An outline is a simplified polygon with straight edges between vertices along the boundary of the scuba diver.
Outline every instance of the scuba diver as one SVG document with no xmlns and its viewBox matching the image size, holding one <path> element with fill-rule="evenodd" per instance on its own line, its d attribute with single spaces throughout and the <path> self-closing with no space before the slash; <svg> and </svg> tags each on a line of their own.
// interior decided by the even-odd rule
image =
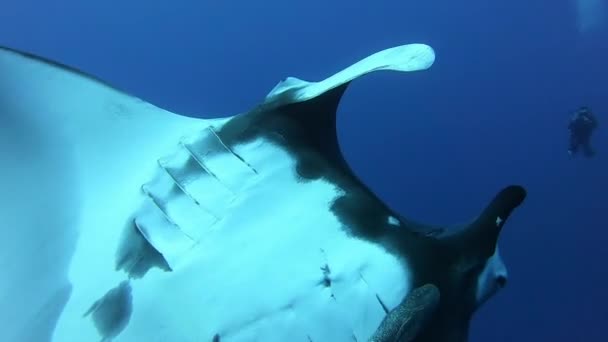
<svg viewBox="0 0 608 342">
<path fill-rule="evenodd" d="M 576 154 L 580 146 L 585 157 L 591 157 L 595 155 L 595 152 L 590 145 L 590 138 L 594 130 L 597 128 L 598 124 L 597 120 L 591 111 L 588 107 L 582 107 L 575 112 L 569 123 L 568 127 L 570 134 L 570 138 L 568 152 L 571 155 Z"/>
</svg>

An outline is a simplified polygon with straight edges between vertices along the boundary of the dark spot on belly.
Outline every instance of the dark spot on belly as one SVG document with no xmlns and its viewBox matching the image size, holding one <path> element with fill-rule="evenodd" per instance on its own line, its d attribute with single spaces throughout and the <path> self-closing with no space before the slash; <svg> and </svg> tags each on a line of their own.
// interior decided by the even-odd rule
<svg viewBox="0 0 608 342">
<path fill-rule="evenodd" d="M 128 324 L 132 311 L 132 290 L 128 281 L 123 281 L 116 287 L 110 290 L 101 298 L 92 304 L 92 305 L 83 316 L 86 317 L 90 315 L 98 332 L 102 336 L 102 340 L 109 340 L 119 335 Z"/>
<path fill-rule="evenodd" d="M 347 233 L 370 240 L 376 240 L 386 232 L 388 225 L 386 218 L 388 211 L 381 203 L 364 191 L 356 189 L 352 189 L 347 194 L 336 199 L 330 208 L 336 216 L 343 223 L 344 227 L 348 229 Z"/>
<path fill-rule="evenodd" d="M 321 269 L 323 272 L 323 278 L 322 282 L 325 287 L 330 287 L 331 285 L 330 270 L 328 265 L 326 264 L 325 266 L 321 267 Z"/>
</svg>

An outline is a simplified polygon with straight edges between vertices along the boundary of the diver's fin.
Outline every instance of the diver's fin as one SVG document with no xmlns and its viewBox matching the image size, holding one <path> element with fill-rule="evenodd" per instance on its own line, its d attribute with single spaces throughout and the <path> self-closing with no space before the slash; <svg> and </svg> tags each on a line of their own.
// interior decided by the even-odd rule
<svg viewBox="0 0 608 342">
<path fill-rule="evenodd" d="M 414 289 L 406 297 L 397 307 L 387 314 L 374 334 L 368 342 L 412 342 L 423 329 L 434 313 L 440 301 L 440 294 L 438 288 L 431 284 L 427 284 Z"/>
</svg>

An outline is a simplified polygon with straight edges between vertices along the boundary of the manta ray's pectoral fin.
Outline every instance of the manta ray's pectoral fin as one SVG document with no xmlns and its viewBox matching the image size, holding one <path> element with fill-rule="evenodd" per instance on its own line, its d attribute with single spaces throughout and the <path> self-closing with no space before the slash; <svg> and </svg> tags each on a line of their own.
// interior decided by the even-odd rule
<svg viewBox="0 0 608 342">
<path fill-rule="evenodd" d="M 387 314 L 374 334 L 368 342 L 411 342 L 424 328 L 426 324 L 432 316 L 438 306 L 440 298 L 440 293 L 437 287 L 432 284 L 426 284 L 411 291 L 399 305 Z"/>
</svg>

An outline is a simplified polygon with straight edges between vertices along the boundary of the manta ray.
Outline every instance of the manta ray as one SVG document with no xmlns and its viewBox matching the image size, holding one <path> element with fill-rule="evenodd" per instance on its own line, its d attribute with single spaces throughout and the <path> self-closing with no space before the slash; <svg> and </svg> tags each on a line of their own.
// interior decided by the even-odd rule
<svg viewBox="0 0 608 342">
<path fill-rule="evenodd" d="M 520 185 L 507 185 L 494 195 L 476 218 L 458 228 L 424 224 L 402 216 L 382 201 L 351 169 L 342 154 L 336 134 L 336 116 L 339 102 L 350 83 L 374 71 L 423 72 L 433 65 L 436 55 L 429 45 L 414 43 L 381 50 L 316 83 L 289 77 L 278 83 L 259 104 L 247 112 L 206 120 L 173 113 L 121 91 L 82 71 L 23 51 L 0 47 L 0 137 L 2 197 L 1 202 L 2 236 L 0 254 L 3 272 L 0 284 L 0 341 L 72 342 L 93 341 L 214 341 L 279 341 L 462 342 L 468 339 L 469 322 L 477 309 L 507 283 L 507 273 L 497 246 L 498 235 L 514 209 L 524 201 L 527 191 Z"/>
</svg>

